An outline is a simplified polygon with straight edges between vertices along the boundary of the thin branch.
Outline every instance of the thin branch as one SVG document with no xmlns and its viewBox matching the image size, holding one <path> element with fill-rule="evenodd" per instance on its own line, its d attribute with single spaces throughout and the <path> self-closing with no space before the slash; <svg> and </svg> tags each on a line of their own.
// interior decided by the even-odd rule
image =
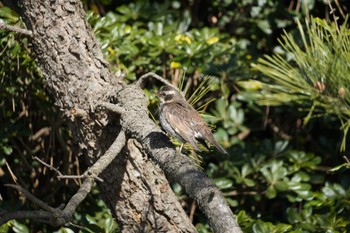
<svg viewBox="0 0 350 233">
<path fill-rule="evenodd" d="M 197 207 L 197 204 L 195 200 L 193 200 L 191 204 L 189 215 L 189 217 L 191 221 L 192 222 L 193 222 L 195 211 Z"/>
<path fill-rule="evenodd" d="M 6 160 L 5 158 L 5 163 L 8 170 L 10 174 L 12 179 L 13 179 L 14 183 L 17 183 L 17 179 L 18 180 L 16 176 L 13 172 L 10 166 Z"/>
<path fill-rule="evenodd" d="M 125 109 L 121 107 L 118 106 L 118 105 L 106 102 L 103 103 L 99 105 L 111 111 L 116 113 L 121 114 L 125 112 Z"/>
<path fill-rule="evenodd" d="M 60 179 L 82 179 L 87 177 L 83 175 L 82 175 L 58 175 L 57 178 Z M 103 181 L 103 180 L 97 177 L 96 178 L 97 180 L 102 181 Z"/>
<path fill-rule="evenodd" d="M 331 12 L 330 10 L 330 13 L 333 17 L 334 22 L 336 26 L 337 31 L 339 32 L 339 28 L 338 24 L 337 20 L 338 22 L 338 18 L 335 13 L 335 9 L 333 8 L 331 3 L 330 0 L 328 0 L 328 4 L 330 8 Z"/>
<path fill-rule="evenodd" d="M 124 131 L 121 131 L 116 139 L 102 157 L 99 158 L 98 161 L 93 164 L 84 174 L 85 175 L 90 175 L 88 176 L 95 175 L 96 178 L 111 162 L 112 162 L 119 153 L 124 146 L 126 141 L 125 135 Z"/>
<path fill-rule="evenodd" d="M 3 23 L 0 23 L 0 31 L 1 29 L 14 32 L 25 35 L 31 37 L 32 37 L 33 34 L 32 31 L 25 29 L 15 26 L 8 25 Z"/>
<path fill-rule="evenodd" d="M 143 89 L 145 84 L 145 80 L 147 80 L 149 78 L 153 78 L 159 81 L 160 81 L 166 85 L 173 87 L 176 89 L 178 89 L 178 88 L 162 77 L 152 72 L 148 72 L 150 73 L 147 73 L 141 76 L 136 83 L 136 85 L 142 89 Z"/>
<path fill-rule="evenodd" d="M 45 166 L 54 171 L 58 174 L 57 177 L 59 179 L 80 179 L 88 177 L 85 175 L 64 175 L 56 168 L 48 164 L 40 159 L 36 156 L 33 157 L 33 158 Z M 102 182 L 103 180 L 101 178 L 97 177 L 96 178 L 96 179 Z"/>
<path fill-rule="evenodd" d="M 58 174 L 58 176 L 63 176 L 63 174 L 56 168 L 48 164 L 40 159 L 36 156 L 34 156 L 33 159 L 37 160 L 39 162 L 43 165 L 47 167 L 52 170 Z"/>
<path fill-rule="evenodd" d="M 4 224 L 11 219 L 26 218 L 34 219 L 50 223 L 53 226 L 60 226 L 65 224 L 69 222 L 77 207 L 86 197 L 91 190 L 95 179 L 97 179 L 99 174 L 111 163 L 120 152 L 124 146 L 126 140 L 124 131 L 121 131 L 116 139 L 105 153 L 105 154 L 98 159 L 83 175 L 85 179 L 77 192 L 71 198 L 67 204 L 63 209 L 64 204 L 57 208 L 51 207 L 31 194 L 30 192 L 18 185 L 8 184 L 6 186 L 13 188 L 20 192 L 32 202 L 38 205 L 43 210 L 35 211 L 26 211 L 10 212 L 6 212 L 0 215 L 0 225 Z M 46 166 L 53 167 L 37 158 L 37 160 Z M 56 169 L 55 171 L 59 174 L 62 174 Z"/>
<path fill-rule="evenodd" d="M 11 220 L 16 219 L 28 219 L 28 218 L 32 219 L 36 219 L 39 221 L 48 220 L 52 215 L 51 213 L 47 211 L 37 210 L 35 211 L 19 211 L 5 212 L 0 214 L 0 226 Z"/>
<path fill-rule="evenodd" d="M 338 0 L 333 1 L 335 2 L 337 6 L 340 13 L 345 20 L 346 16 L 340 5 Z"/>
<path fill-rule="evenodd" d="M 5 186 L 10 187 L 15 189 L 19 192 L 20 192 L 33 203 L 37 205 L 42 209 L 50 212 L 54 212 L 55 210 L 55 208 L 53 208 L 48 205 L 39 199 L 37 198 L 28 191 L 22 187 L 18 185 L 9 184 L 5 184 Z"/>
<path fill-rule="evenodd" d="M 87 175 L 90 176 L 86 178 L 78 191 L 70 200 L 66 206 L 63 211 L 64 215 L 66 222 L 61 222 L 58 224 L 62 225 L 69 221 L 75 210 L 80 203 L 85 199 L 87 195 L 91 190 L 94 179 L 113 161 L 120 152 L 124 146 L 126 140 L 124 131 L 121 131 L 116 139 L 105 153 L 105 154 L 98 159 L 83 175 Z"/>
<path fill-rule="evenodd" d="M 36 141 L 42 137 L 42 136 L 46 136 L 49 135 L 49 134 L 51 130 L 51 128 L 49 127 L 43 127 L 34 134 L 29 137 L 29 140 L 32 141 Z"/>
</svg>

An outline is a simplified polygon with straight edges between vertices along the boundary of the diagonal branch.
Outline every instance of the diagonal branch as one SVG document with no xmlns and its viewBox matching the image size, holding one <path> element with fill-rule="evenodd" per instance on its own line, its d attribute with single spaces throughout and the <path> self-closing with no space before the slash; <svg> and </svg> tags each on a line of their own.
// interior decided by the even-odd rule
<svg viewBox="0 0 350 233">
<path fill-rule="evenodd" d="M 124 131 L 121 131 L 116 139 L 108 149 L 103 156 L 102 156 L 83 174 L 86 175 L 96 177 L 111 163 L 120 152 L 124 146 L 126 141 L 126 139 Z"/>
<path fill-rule="evenodd" d="M 73 195 L 65 207 L 63 208 L 60 207 L 56 208 L 51 207 L 42 201 L 37 198 L 28 191 L 22 187 L 18 185 L 7 184 L 6 186 L 13 188 L 20 192 L 32 202 L 40 207 L 43 210 L 35 211 L 27 211 L 5 212 L 0 215 L 0 225 L 1 225 L 12 219 L 18 219 L 29 218 L 44 221 L 49 223 L 53 226 L 60 226 L 68 222 L 69 222 L 77 207 L 86 197 L 91 190 L 94 181 L 98 176 L 116 157 L 120 152 L 124 146 L 126 141 L 125 137 L 125 133 L 121 131 L 116 139 L 105 153 L 105 154 L 98 159 L 84 174 L 85 179 L 76 194 Z"/>
<path fill-rule="evenodd" d="M 28 191 L 22 187 L 18 185 L 9 184 L 5 184 L 5 186 L 10 187 L 15 189 L 19 192 L 22 192 L 23 196 L 24 196 L 30 200 L 33 203 L 37 205 L 42 209 L 50 212 L 54 212 L 55 210 L 56 209 L 49 206 L 45 203 L 39 199 L 37 198 Z"/>
<path fill-rule="evenodd" d="M 150 72 L 141 76 L 136 83 L 136 86 L 138 86 L 142 89 L 144 88 L 146 80 L 150 78 L 153 78 L 161 82 L 166 85 L 170 86 L 176 89 L 178 89 L 178 88 L 162 77 L 152 72 Z"/>
<path fill-rule="evenodd" d="M 121 115 L 120 123 L 123 129 L 125 129 L 129 136 L 134 138 L 142 144 L 145 150 L 155 162 L 165 173 L 168 179 L 172 182 L 176 182 L 183 186 L 189 196 L 195 199 L 199 207 L 204 213 L 208 219 L 211 226 L 215 232 L 231 232 L 238 233 L 242 232 L 233 214 L 224 197 L 220 191 L 212 182 L 189 158 L 182 154 L 176 152 L 173 145 L 163 132 L 162 132 L 148 116 L 147 107 L 147 102 L 142 89 L 141 90 L 138 82 L 134 85 L 129 85 L 117 93 L 118 105 L 129 110 Z M 151 73 L 147 76 L 158 77 Z M 140 103 L 137 105 L 134 103 Z"/>
</svg>

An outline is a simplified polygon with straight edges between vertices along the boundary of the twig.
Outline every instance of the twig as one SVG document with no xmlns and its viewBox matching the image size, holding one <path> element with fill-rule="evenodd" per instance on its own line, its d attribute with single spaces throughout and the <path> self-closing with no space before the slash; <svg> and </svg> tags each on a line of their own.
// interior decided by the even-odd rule
<svg viewBox="0 0 350 233">
<path fill-rule="evenodd" d="M 6 212 L 0 215 L 0 225 L 4 224 L 11 219 L 28 218 L 46 222 L 53 226 L 60 226 L 68 222 L 69 222 L 77 207 L 86 197 L 91 190 L 95 179 L 99 179 L 97 177 L 111 162 L 120 152 L 124 146 L 126 141 L 125 137 L 125 133 L 121 131 L 116 139 L 105 153 L 105 154 L 98 159 L 83 175 L 85 179 L 77 192 L 71 198 L 65 207 L 62 204 L 60 207 L 56 208 L 51 207 L 34 196 L 30 192 L 18 185 L 8 184 L 6 186 L 13 188 L 20 192 L 32 202 L 38 205 L 42 210 L 36 211 L 28 211 Z M 46 166 L 53 167 L 42 161 L 39 159 L 36 159 L 40 162 Z M 60 174 L 60 173 L 56 168 L 56 172 Z"/>
<path fill-rule="evenodd" d="M 43 127 L 34 134 L 29 137 L 29 140 L 32 141 L 36 141 L 42 137 L 42 136 L 46 136 L 49 135 L 51 128 L 49 127 Z"/>
<path fill-rule="evenodd" d="M 8 25 L 3 23 L 0 23 L 0 29 L 5 29 L 3 30 L 11 31 L 21 34 L 31 37 L 32 37 L 33 34 L 32 31 L 25 29 L 15 26 Z"/>
<path fill-rule="evenodd" d="M 331 12 L 330 10 L 330 13 L 333 17 L 334 22 L 336 26 L 337 31 L 339 32 L 338 21 L 337 23 L 338 19 L 338 18 L 335 14 L 335 9 L 333 8 L 331 3 L 330 0 L 328 0 L 328 4 L 330 8 Z"/>
<path fill-rule="evenodd" d="M 116 113 L 121 114 L 125 112 L 125 109 L 121 107 L 118 106 L 118 105 L 106 102 L 103 103 L 99 105 L 111 111 Z"/>
<path fill-rule="evenodd" d="M 190 208 L 189 217 L 191 221 L 192 223 L 193 221 L 195 212 L 197 205 L 196 201 L 194 200 L 193 200 Z"/>
<path fill-rule="evenodd" d="M 173 87 L 176 89 L 178 88 L 172 84 L 168 81 L 160 76 L 152 72 L 148 72 L 150 73 L 147 73 L 141 76 L 136 83 L 136 85 L 140 87 L 142 90 L 145 84 L 145 80 L 149 78 L 154 78 L 160 81 L 166 85 Z"/>
<path fill-rule="evenodd" d="M 33 157 L 33 158 L 42 164 L 50 169 L 55 171 L 58 175 L 57 176 L 58 179 L 79 179 L 86 178 L 86 176 L 84 175 L 64 175 L 56 168 L 48 164 L 40 159 L 36 156 Z M 104 181 L 100 178 L 96 177 L 97 180 L 102 181 Z"/>
<path fill-rule="evenodd" d="M 54 212 L 55 210 L 56 209 L 49 206 L 45 203 L 39 199 L 37 198 L 28 191 L 22 187 L 18 185 L 9 184 L 5 184 L 5 186 L 10 187 L 15 189 L 19 192 L 22 192 L 24 196 L 30 200 L 33 203 L 37 205 L 42 209 L 50 212 Z"/>
<path fill-rule="evenodd" d="M 86 176 L 82 175 L 58 175 L 57 178 L 60 179 L 79 179 L 86 178 Z M 96 177 L 96 178 L 100 180 L 100 178 Z"/>
<path fill-rule="evenodd" d="M 37 160 L 39 162 L 50 169 L 54 171 L 59 175 L 57 176 L 63 176 L 63 174 L 56 168 L 48 164 L 40 159 L 36 156 L 34 156 L 33 159 Z"/>
<path fill-rule="evenodd" d="M 338 0 L 333 1 L 335 2 L 337 6 L 340 13 L 345 20 L 346 16 L 343 11 L 340 5 Z"/>
<path fill-rule="evenodd" d="M 13 172 L 10 166 L 7 162 L 5 158 L 5 163 L 8 170 L 10 174 L 12 179 L 13 179 L 14 183 L 17 183 L 17 178 L 15 174 Z"/>
<path fill-rule="evenodd" d="M 348 158 L 344 155 L 343 157 L 348 164 L 350 164 L 350 162 L 349 158 Z"/>
</svg>

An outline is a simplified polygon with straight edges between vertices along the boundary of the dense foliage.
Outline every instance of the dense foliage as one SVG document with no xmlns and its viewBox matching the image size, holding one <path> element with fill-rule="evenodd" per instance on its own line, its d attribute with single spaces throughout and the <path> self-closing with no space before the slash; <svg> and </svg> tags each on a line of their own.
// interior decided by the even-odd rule
<svg viewBox="0 0 350 233">
<path fill-rule="evenodd" d="M 211 90 L 195 104 L 206 114 L 205 118 L 209 123 L 216 126 L 215 135 L 223 146 L 228 149 L 230 156 L 224 156 L 215 151 L 203 153 L 200 165 L 222 191 L 245 232 L 350 232 L 350 183 L 348 165 L 343 157 L 349 149 L 345 134 L 349 127 L 349 69 L 346 61 L 349 60 L 349 30 L 343 14 L 348 9 L 344 1 L 336 1 L 329 5 L 320 0 L 302 4 L 298 1 L 280 1 L 274 0 L 254 1 L 248 0 L 200 1 L 106 1 L 84 3 L 89 13 L 87 18 L 113 71 L 125 73 L 125 78 L 130 82 L 150 70 L 164 76 L 178 86 L 184 80 L 183 89 L 192 94 L 198 87 L 205 89 L 206 85 Z M 55 178 L 55 174 L 34 159 L 35 155 L 66 174 L 80 174 L 85 170 L 84 164 L 79 162 L 70 133 L 65 127 L 46 90 L 42 75 L 34 60 L 27 40 L 11 32 L 0 31 L 0 156 L 1 208 L 9 210 L 36 208 L 29 203 L 18 198 L 13 191 L 3 187 L 5 183 L 18 182 L 38 197 L 54 206 L 69 198 L 79 184 L 79 180 L 62 181 Z M 79 209 L 71 225 L 57 229 L 27 221 L 12 221 L 0 227 L 1 232 L 39 232 L 73 232 L 118 232 L 117 227 L 95 190 Z M 204 217 L 178 184 L 172 185 L 200 233 L 211 231 Z M 158 83 L 149 83 L 146 90 L 151 114 L 157 119 L 157 99 L 153 93 L 159 88 Z M 0 21 L 13 25 L 21 25 L 20 18 L 3 6 L 0 10 Z M 336 24 L 331 13 L 323 14 L 335 9 L 339 18 Z M 322 18 L 313 19 L 311 15 Z M 299 18 L 298 24 L 293 17 Z"/>
</svg>

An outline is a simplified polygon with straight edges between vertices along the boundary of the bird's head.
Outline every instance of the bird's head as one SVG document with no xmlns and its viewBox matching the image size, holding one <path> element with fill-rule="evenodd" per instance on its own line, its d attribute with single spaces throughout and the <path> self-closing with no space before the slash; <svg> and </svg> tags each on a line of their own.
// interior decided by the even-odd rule
<svg viewBox="0 0 350 233">
<path fill-rule="evenodd" d="M 180 93 L 173 87 L 169 86 L 164 86 L 158 91 L 157 95 L 159 98 L 161 104 L 168 103 L 176 100 L 182 97 Z"/>
</svg>

